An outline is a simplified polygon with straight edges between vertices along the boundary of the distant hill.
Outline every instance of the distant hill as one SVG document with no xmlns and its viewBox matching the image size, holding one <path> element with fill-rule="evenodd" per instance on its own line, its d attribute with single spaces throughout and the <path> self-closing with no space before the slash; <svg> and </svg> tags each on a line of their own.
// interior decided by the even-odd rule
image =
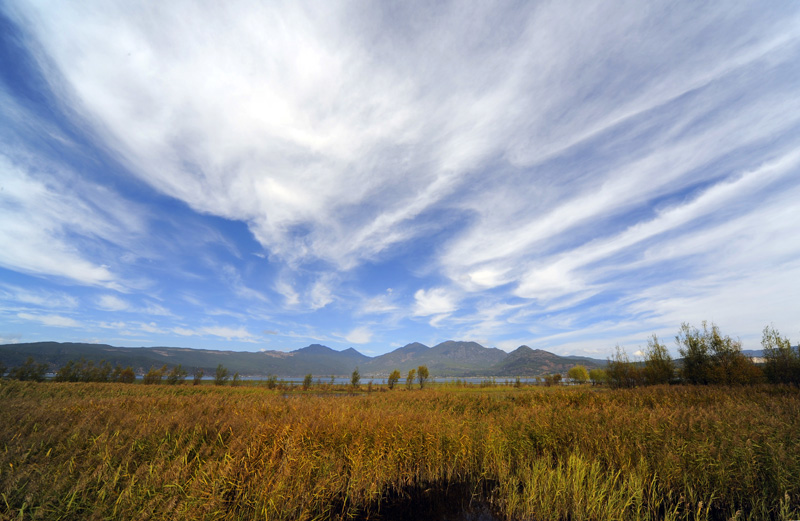
<svg viewBox="0 0 800 521">
<path fill-rule="evenodd" d="M 504 360 L 492 367 L 495 375 L 505 375 L 534 376 L 549 373 L 565 373 L 576 365 L 583 365 L 589 369 L 606 366 L 606 361 L 583 357 L 564 357 L 539 349 L 533 349 L 526 345 L 522 345 L 508 355 Z"/>
<path fill-rule="evenodd" d="M 453 341 L 446 341 L 431 348 L 419 343 L 410 344 L 391 352 L 374 358 L 364 365 L 365 371 L 377 374 L 387 374 L 393 370 L 398 369 L 404 374 L 409 370 L 425 364 L 434 376 L 463 376 L 472 372 L 481 372 L 497 364 L 508 356 L 504 351 L 496 348 L 487 348 L 475 342 Z"/>
<path fill-rule="evenodd" d="M 71 360 L 82 358 L 96 361 L 105 360 L 114 365 L 131 366 L 138 373 L 166 364 L 170 367 L 180 364 L 187 370 L 201 369 L 212 375 L 218 364 L 223 364 L 231 373 L 238 372 L 242 375 L 259 375 L 302 376 L 309 373 L 316 375 L 349 375 L 356 366 L 370 358 L 351 348 L 340 352 L 321 345 L 313 345 L 291 352 L 272 351 L 246 352 L 167 347 L 149 347 L 127 348 L 98 344 L 42 342 L 0 345 L 0 359 L 9 367 L 21 365 L 30 355 L 38 362 L 45 362 L 53 372 Z"/>
<path fill-rule="evenodd" d="M 387 375 L 396 368 L 403 374 L 421 365 L 427 365 L 433 377 L 478 376 L 533 376 L 557 372 L 564 373 L 576 364 L 582 364 L 589 368 L 604 366 L 606 361 L 582 357 L 563 357 L 543 350 L 522 346 L 511 353 L 467 341 L 446 341 L 431 347 L 415 342 L 376 357 L 369 357 L 352 348 L 340 351 L 316 343 L 290 352 L 272 350 L 256 352 L 245 352 L 169 347 L 143 347 L 127 348 L 100 344 L 43 342 L 0 345 L 0 360 L 9 368 L 21 365 L 29 356 L 48 365 L 51 371 L 55 371 L 69 361 L 83 358 L 97 362 L 104 359 L 113 365 L 131 366 L 139 375 L 154 367 L 181 365 L 190 372 L 200 368 L 211 375 L 219 364 L 223 364 L 231 373 L 237 372 L 244 376 L 302 376 L 310 373 L 315 376 L 348 375 L 357 367 L 363 375 Z"/>
</svg>

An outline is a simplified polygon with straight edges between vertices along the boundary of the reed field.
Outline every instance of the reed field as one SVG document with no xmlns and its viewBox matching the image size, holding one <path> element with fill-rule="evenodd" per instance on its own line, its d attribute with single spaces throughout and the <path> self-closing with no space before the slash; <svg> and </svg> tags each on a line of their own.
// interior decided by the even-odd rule
<svg viewBox="0 0 800 521">
<path fill-rule="evenodd" d="M 571 387 L 471 388 L 442 385 L 424 389 L 347 393 L 269 390 L 258 386 L 222 387 L 1 381 L 0 394 L 0 519 L 232 519 L 293 520 L 330 519 L 459 519 L 453 509 L 476 513 L 474 519 L 544 520 L 665 519 L 800 519 L 800 392 L 796 387 L 774 386 L 729 387 L 667 386 L 616 390 L 587 386 Z"/>
</svg>

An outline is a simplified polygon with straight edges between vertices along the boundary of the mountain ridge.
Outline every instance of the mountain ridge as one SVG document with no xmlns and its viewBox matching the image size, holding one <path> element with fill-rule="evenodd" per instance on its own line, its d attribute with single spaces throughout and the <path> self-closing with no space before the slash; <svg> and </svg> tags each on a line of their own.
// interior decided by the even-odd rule
<svg viewBox="0 0 800 521">
<path fill-rule="evenodd" d="M 0 345 L 0 359 L 8 368 L 20 365 L 31 355 L 37 362 L 45 362 L 51 371 L 55 371 L 69 361 L 83 358 L 97 362 L 104 359 L 113 365 L 131 366 L 139 374 L 153 367 L 182 365 L 187 370 L 201 369 L 208 374 L 212 373 L 220 363 L 230 371 L 249 376 L 277 375 L 291 377 L 312 374 L 317 376 L 348 375 L 357 367 L 362 375 L 387 376 L 393 369 L 405 374 L 421 365 L 427 365 L 433 377 L 503 376 L 537 376 L 550 372 L 565 372 L 579 362 L 589 368 L 605 366 L 606 361 L 582 357 L 566 357 L 524 345 L 509 353 L 494 347 L 486 347 L 476 342 L 448 340 L 431 347 L 416 341 L 379 356 L 370 357 L 351 347 L 340 351 L 321 344 L 313 344 L 291 351 L 265 350 L 255 352 L 159 346 L 155 347 L 122 347 L 100 344 L 49 341 Z"/>
</svg>

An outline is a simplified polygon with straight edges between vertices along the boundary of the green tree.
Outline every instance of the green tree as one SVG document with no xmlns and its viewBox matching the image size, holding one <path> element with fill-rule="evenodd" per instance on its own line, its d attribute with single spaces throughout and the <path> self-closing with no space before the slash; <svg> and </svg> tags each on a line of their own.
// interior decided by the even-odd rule
<svg viewBox="0 0 800 521">
<path fill-rule="evenodd" d="M 545 385 L 549 387 L 550 386 L 559 385 L 562 379 L 562 375 L 559 373 L 553 373 L 555 374 L 546 375 L 543 377 Z"/>
<path fill-rule="evenodd" d="M 599 368 L 594 368 L 589 371 L 589 377 L 592 382 L 592 385 L 601 385 L 607 382 L 608 378 L 607 372 L 603 369 Z"/>
<path fill-rule="evenodd" d="M 72 360 L 70 360 L 57 371 L 54 377 L 54 381 L 61 382 L 76 382 L 80 380 L 78 372 L 78 364 Z"/>
<path fill-rule="evenodd" d="M 313 381 L 313 375 L 310 373 L 304 377 L 303 383 L 303 387 L 302 385 L 303 390 L 309 390 L 312 385 Z"/>
<path fill-rule="evenodd" d="M 645 361 L 644 376 L 646 383 L 650 385 L 661 384 L 669 384 L 673 378 L 675 370 L 673 361 L 665 345 L 659 342 L 656 333 L 648 341 L 648 345 L 645 352 Z"/>
<path fill-rule="evenodd" d="M 697 328 L 691 326 L 687 323 L 682 323 L 680 331 L 676 338 L 679 354 L 683 357 L 682 378 L 686 383 L 695 384 L 705 384 L 709 383 L 710 374 L 711 356 L 707 342 L 708 332 L 704 320 L 703 325 L 704 330 L 702 334 Z"/>
<path fill-rule="evenodd" d="M 417 370 L 417 377 L 420 389 L 423 389 L 429 378 L 429 371 L 426 365 L 420 365 Z"/>
<path fill-rule="evenodd" d="M 135 383 L 136 375 L 132 367 L 128 366 L 121 370 L 117 381 L 121 383 Z"/>
<path fill-rule="evenodd" d="M 232 379 L 231 385 L 235 387 L 235 386 L 239 386 L 241 382 L 239 372 L 235 372 Z"/>
<path fill-rule="evenodd" d="M 608 365 L 606 370 L 609 386 L 616 388 L 627 388 L 634 387 L 640 383 L 641 379 L 641 375 L 639 370 L 634 363 L 630 361 L 627 354 L 624 349 L 617 345 L 615 354 L 608 361 Z"/>
<path fill-rule="evenodd" d="M 407 375 L 406 380 L 406 387 L 408 391 L 412 388 L 416 374 L 416 369 L 410 369 Z"/>
<path fill-rule="evenodd" d="M 351 375 L 351 384 L 353 388 L 358 388 L 360 384 L 360 380 L 361 376 L 358 367 L 356 367 Z"/>
<path fill-rule="evenodd" d="M 0 378 L 4 377 L 7 370 L 7 368 L 5 364 L 1 361 L 0 362 Z"/>
<path fill-rule="evenodd" d="M 387 382 L 389 390 L 393 389 L 401 377 L 399 370 L 395 369 L 390 374 Z"/>
<path fill-rule="evenodd" d="M 792 347 L 789 339 L 781 336 L 779 332 L 773 327 L 768 326 L 764 328 L 762 339 L 762 345 L 765 360 L 764 371 L 767 380 L 772 383 L 782 383 L 800 385 L 800 346 Z"/>
<path fill-rule="evenodd" d="M 160 369 L 156 369 L 153 367 L 144 375 L 143 380 L 144 385 L 160 384 L 162 380 L 164 373 L 166 372 L 167 366 L 163 365 Z"/>
<path fill-rule="evenodd" d="M 687 383 L 698 384 L 743 384 L 756 383 L 761 379 L 762 375 L 751 359 L 741 352 L 741 343 L 721 334 L 719 329 L 713 322 L 710 330 L 704 320 L 702 331 L 685 323 L 681 327 L 681 331 L 676 338 L 679 345 L 679 352 L 684 357 L 683 378 Z"/>
<path fill-rule="evenodd" d="M 228 369 L 226 368 L 220 363 L 217 367 L 215 371 L 214 384 L 220 386 L 225 385 L 229 378 L 230 378 Z"/>
<path fill-rule="evenodd" d="M 24 364 L 21 366 L 13 368 L 9 371 L 9 377 L 13 379 L 24 381 L 35 381 L 39 382 L 44 381 L 47 370 L 47 365 L 44 363 L 36 363 L 34 359 L 29 356 Z"/>
<path fill-rule="evenodd" d="M 200 385 L 204 376 L 204 370 L 200 368 L 196 369 L 193 375 L 193 385 Z"/>
<path fill-rule="evenodd" d="M 567 376 L 572 380 L 582 384 L 589 380 L 589 374 L 585 366 L 581 365 L 576 365 L 568 371 Z"/>
<path fill-rule="evenodd" d="M 179 366 L 174 366 L 167 376 L 167 384 L 174 385 L 183 383 L 188 375 L 187 371 L 183 369 L 181 364 L 177 365 Z"/>
</svg>

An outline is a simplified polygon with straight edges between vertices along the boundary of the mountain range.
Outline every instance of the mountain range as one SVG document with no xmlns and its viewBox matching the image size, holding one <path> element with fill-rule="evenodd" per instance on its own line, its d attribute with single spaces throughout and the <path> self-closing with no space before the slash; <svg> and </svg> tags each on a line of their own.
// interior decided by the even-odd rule
<svg viewBox="0 0 800 521">
<path fill-rule="evenodd" d="M 277 375 L 290 377 L 311 374 L 315 376 L 348 375 L 356 368 L 365 376 L 384 377 L 397 368 L 404 376 L 410 369 L 423 365 L 427 366 L 434 377 L 504 376 L 537 376 L 550 373 L 564 373 L 579 363 L 590 369 L 607 365 L 605 360 L 573 356 L 562 356 L 523 345 L 510 353 L 496 348 L 487 348 L 475 342 L 461 341 L 446 341 L 431 347 L 415 342 L 379 356 L 369 357 L 352 348 L 340 351 L 316 343 L 290 352 L 271 350 L 246 352 L 169 347 L 118 347 L 102 344 L 45 342 L 0 345 L 0 359 L 8 368 L 20 365 L 30 356 L 38 362 L 45 362 L 53 372 L 71 360 L 85 359 L 97 362 L 104 360 L 114 365 L 131 366 L 139 374 L 153 367 L 182 365 L 187 370 L 201 369 L 211 375 L 219 363 L 230 371 L 249 376 Z"/>
</svg>

